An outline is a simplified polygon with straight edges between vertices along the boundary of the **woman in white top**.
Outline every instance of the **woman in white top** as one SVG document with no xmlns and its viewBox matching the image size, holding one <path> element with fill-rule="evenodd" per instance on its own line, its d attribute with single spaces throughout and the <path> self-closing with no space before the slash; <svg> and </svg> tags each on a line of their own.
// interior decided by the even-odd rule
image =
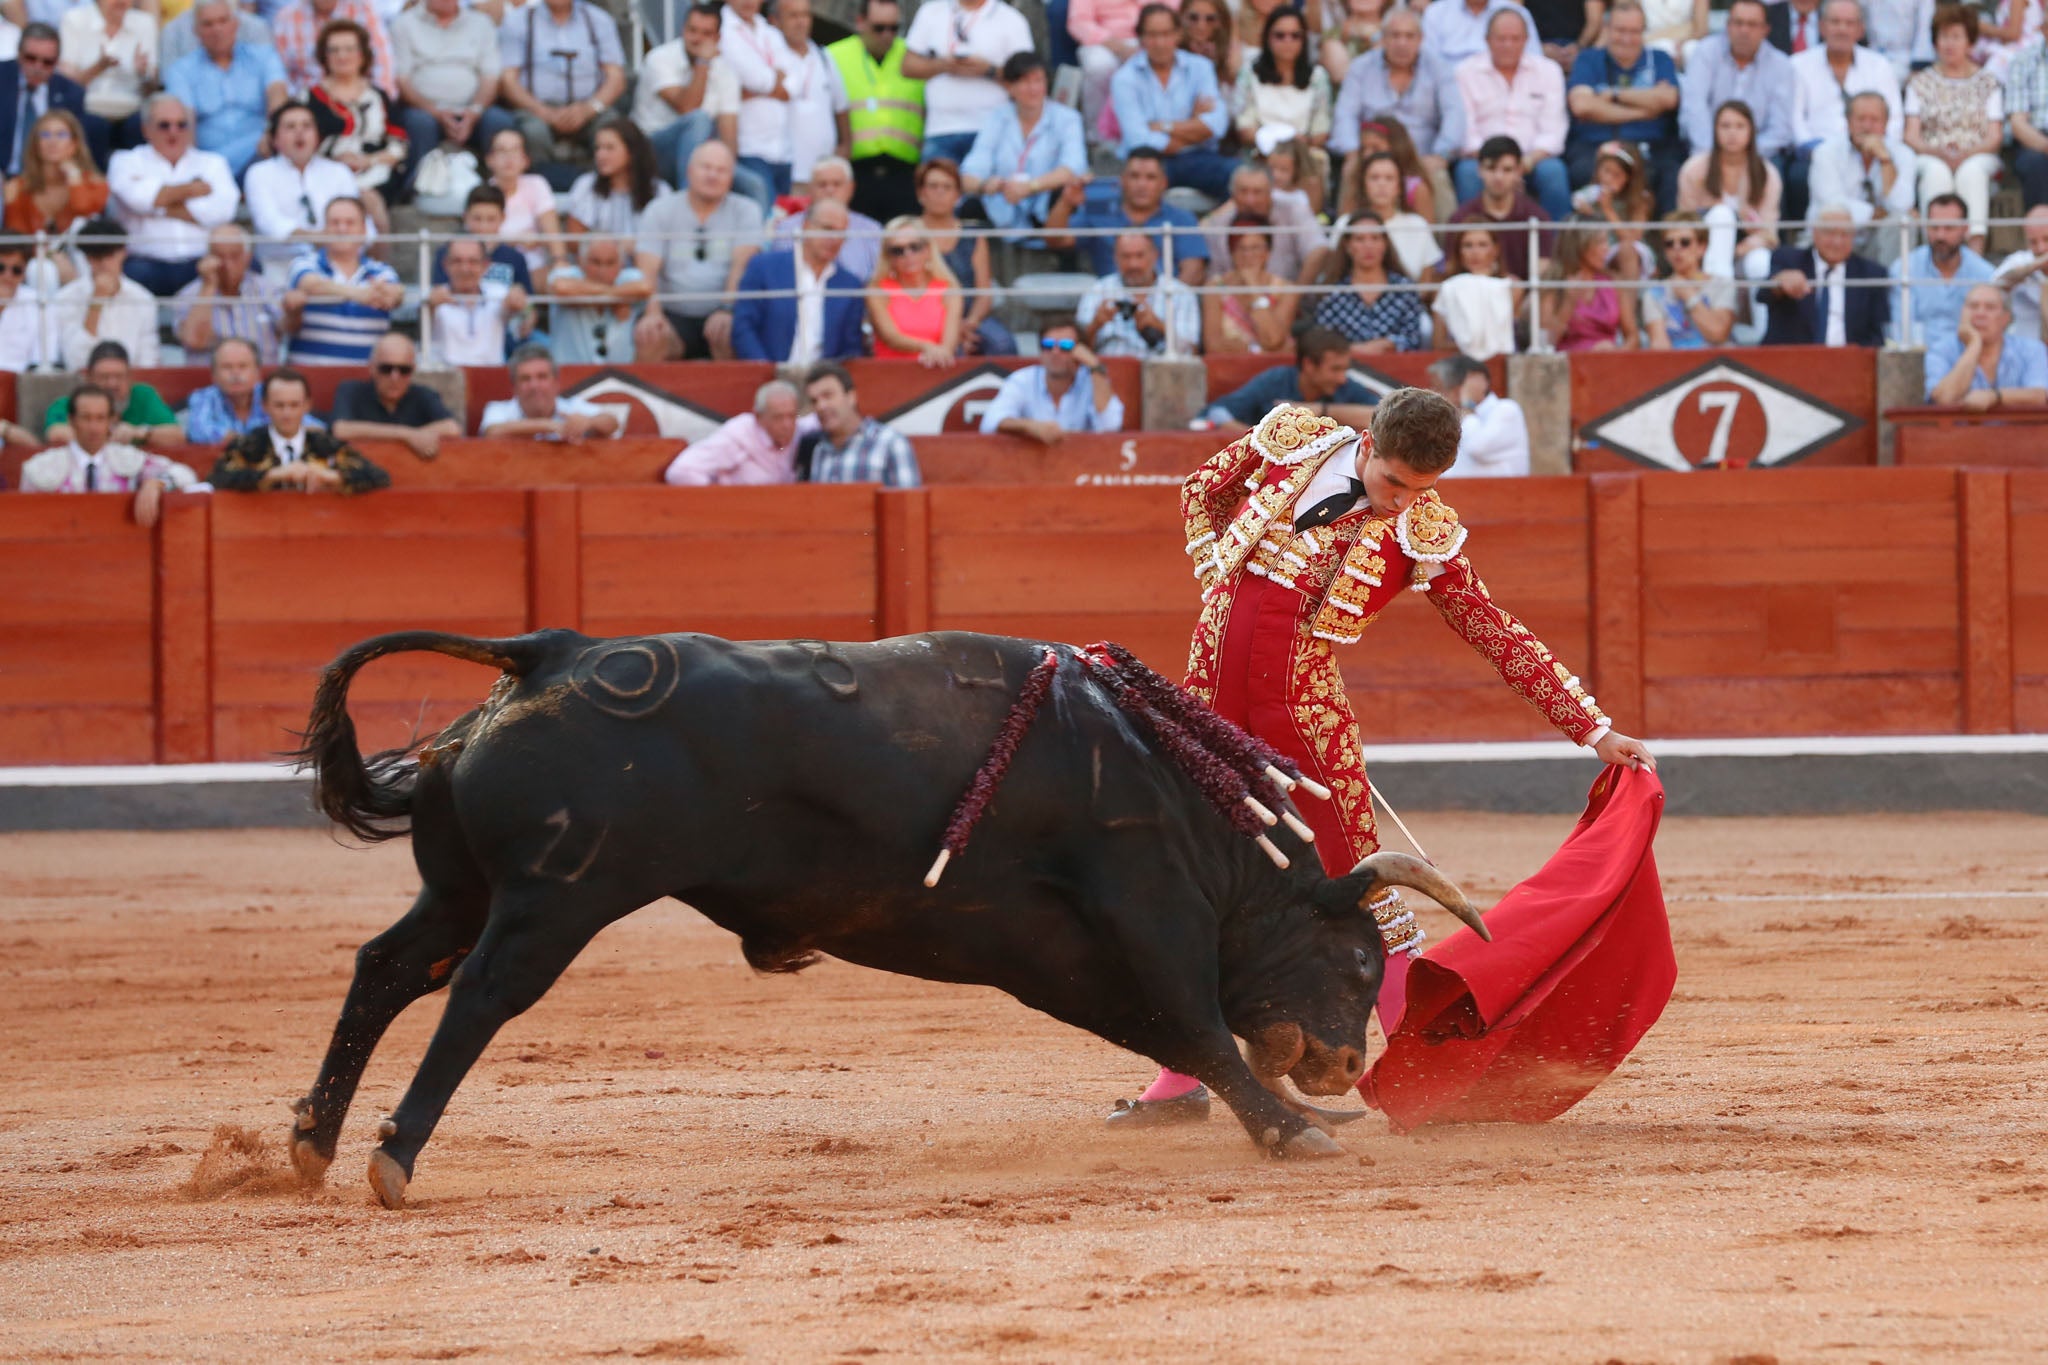
<svg viewBox="0 0 2048 1365">
<path fill-rule="evenodd" d="M 1323 149 L 1332 127 L 1332 94 L 1329 73 L 1314 61 L 1309 44 L 1309 30 L 1301 10 L 1288 7 L 1275 10 L 1265 19 L 1261 47 L 1254 59 L 1240 66 L 1236 86 L 1236 125 L 1244 143 L 1258 144 L 1262 129 L 1273 128 L 1262 145 L 1267 147 L 1292 139 L 1311 148 L 1312 175 L 1327 180 L 1328 156 Z"/>
<path fill-rule="evenodd" d="M 1506 273 L 1498 239 L 1492 228 L 1468 224 L 1454 231 L 1449 242 L 1451 254 L 1445 263 L 1446 274 L 1432 306 L 1434 349 L 1454 349 L 1479 360 L 1516 350 L 1515 323 L 1522 305 L 1521 289 Z"/>
<path fill-rule="evenodd" d="M 1385 226 L 1387 239 L 1402 272 L 1417 281 L 1444 258 L 1428 220 L 1411 211 L 1399 160 L 1390 152 L 1376 152 L 1367 156 L 1361 165 L 1360 183 L 1364 209 L 1378 216 Z"/>
<path fill-rule="evenodd" d="M 532 160 L 524 134 L 517 127 L 503 128 L 492 136 L 486 154 L 488 181 L 506 196 L 506 210 L 499 236 L 523 251 L 537 283 L 544 272 L 568 260 L 568 247 L 565 241 L 540 242 L 535 234 L 559 235 L 561 230 L 555 195 L 545 178 L 531 172 Z"/>
<path fill-rule="evenodd" d="M 142 139 L 138 115 L 146 89 L 156 82 L 158 30 L 156 20 L 126 0 L 97 0 L 97 4 L 77 6 L 65 12 L 60 24 L 60 72 L 85 87 L 84 105 L 87 113 L 114 125 L 112 147 L 119 149 L 140 145 Z"/>
<path fill-rule="evenodd" d="M 1943 4 L 1934 17 L 1936 64 L 1914 74 L 1907 83 L 1904 99 L 1904 143 L 1917 154 L 1917 188 L 1922 211 L 1938 195 L 1955 192 L 1966 204 L 1970 247 L 1984 251 L 1992 183 L 2000 174 L 2004 124 L 2003 90 L 1999 79 L 1971 58 L 1980 28 L 1975 11 L 1959 4 Z"/>
</svg>

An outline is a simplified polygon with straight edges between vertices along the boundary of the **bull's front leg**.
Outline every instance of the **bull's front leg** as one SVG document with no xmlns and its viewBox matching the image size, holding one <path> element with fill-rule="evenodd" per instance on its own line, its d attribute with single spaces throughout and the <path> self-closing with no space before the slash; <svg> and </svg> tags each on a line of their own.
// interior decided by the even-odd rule
<svg viewBox="0 0 2048 1365">
<path fill-rule="evenodd" d="M 1164 1066 L 1199 1079 L 1231 1109 L 1255 1144 L 1274 1157 L 1339 1156 L 1345 1154 L 1337 1143 L 1263 1084 L 1248 1066 L 1219 1014 L 1212 1023 L 1185 1029 L 1167 1029 L 1155 1045 L 1145 1050 Z"/>
</svg>

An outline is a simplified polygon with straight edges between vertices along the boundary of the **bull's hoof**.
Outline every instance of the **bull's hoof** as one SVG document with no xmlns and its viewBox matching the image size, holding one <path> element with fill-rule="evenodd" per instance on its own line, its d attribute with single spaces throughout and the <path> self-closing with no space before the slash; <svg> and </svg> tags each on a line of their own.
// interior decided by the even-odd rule
<svg viewBox="0 0 2048 1365">
<path fill-rule="evenodd" d="M 299 1133 L 290 1144 L 290 1155 L 292 1163 L 301 1182 L 309 1187 L 317 1187 L 323 1184 L 326 1171 L 332 1158 L 319 1153 L 311 1139 Z"/>
<path fill-rule="evenodd" d="M 385 1208 L 395 1210 L 402 1209 L 409 1178 L 396 1159 L 380 1149 L 372 1153 L 369 1164 L 368 1176 L 371 1187 L 378 1200 Z"/>
<path fill-rule="evenodd" d="M 1288 1158 L 1319 1158 L 1340 1157 L 1345 1155 L 1344 1149 L 1333 1139 L 1319 1128 L 1309 1127 L 1289 1138 L 1274 1151 L 1276 1155 Z"/>
<path fill-rule="evenodd" d="M 1113 1128 L 1132 1129 L 1186 1123 L 1206 1122 L 1210 1115 L 1211 1097 L 1208 1088 L 1203 1086 L 1173 1099 L 1156 1101 L 1136 1100 L 1119 1100 L 1105 1122 Z"/>
<path fill-rule="evenodd" d="M 1366 1117 L 1372 1111 L 1368 1109 L 1342 1110 L 1325 1108 L 1302 1103 L 1299 1107 L 1300 1113 L 1323 1131 L 1328 1132 Z"/>
</svg>

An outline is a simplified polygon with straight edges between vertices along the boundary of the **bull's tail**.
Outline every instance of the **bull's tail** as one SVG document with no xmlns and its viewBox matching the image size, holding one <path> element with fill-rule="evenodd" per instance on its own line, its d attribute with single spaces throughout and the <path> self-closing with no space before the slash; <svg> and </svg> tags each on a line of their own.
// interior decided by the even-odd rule
<svg viewBox="0 0 2048 1365">
<path fill-rule="evenodd" d="M 395 653 L 425 651 L 498 668 L 515 677 L 524 676 L 549 656 L 553 632 L 501 639 L 481 639 L 434 631 L 406 631 L 377 636 L 349 648 L 323 671 L 300 746 L 289 755 L 315 775 L 315 805 L 338 825 L 364 841 L 379 842 L 407 833 L 417 768 L 407 761 L 414 744 L 378 752 L 365 759 L 359 749 L 355 728 L 347 710 L 347 693 L 356 672 L 372 661 Z"/>
</svg>

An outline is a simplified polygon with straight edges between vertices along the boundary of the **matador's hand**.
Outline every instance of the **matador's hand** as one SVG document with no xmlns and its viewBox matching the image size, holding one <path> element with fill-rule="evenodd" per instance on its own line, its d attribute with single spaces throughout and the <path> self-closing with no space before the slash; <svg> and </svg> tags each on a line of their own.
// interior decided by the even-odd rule
<svg viewBox="0 0 2048 1365">
<path fill-rule="evenodd" d="M 1607 764 L 1624 767 L 1645 769 L 1654 773 L 1657 766 L 1654 757 L 1642 742 L 1617 731 L 1610 730 L 1594 747 L 1595 752 Z"/>
</svg>

